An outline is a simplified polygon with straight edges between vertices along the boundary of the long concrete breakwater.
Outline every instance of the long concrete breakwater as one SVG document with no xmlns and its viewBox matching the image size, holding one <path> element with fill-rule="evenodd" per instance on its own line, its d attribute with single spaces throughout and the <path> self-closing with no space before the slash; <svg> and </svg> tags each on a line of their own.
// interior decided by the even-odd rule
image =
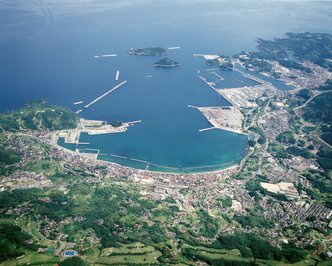
<svg viewBox="0 0 332 266">
<path fill-rule="evenodd" d="M 106 96 L 115 90 L 123 85 L 128 81 L 126 80 L 122 82 L 116 86 L 109 90 L 105 93 L 95 99 L 86 105 L 85 106 L 86 110 L 88 108 Z"/>
</svg>

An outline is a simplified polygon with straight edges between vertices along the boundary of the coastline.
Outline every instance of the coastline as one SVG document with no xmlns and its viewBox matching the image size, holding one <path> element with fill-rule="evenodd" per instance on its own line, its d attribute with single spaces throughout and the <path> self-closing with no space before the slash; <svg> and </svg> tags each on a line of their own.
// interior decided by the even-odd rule
<svg viewBox="0 0 332 266">
<path fill-rule="evenodd" d="M 142 174 L 142 171 L 146 175 L 150 175 L 157 174 L 162 175 L 185 176 L 190 176 L 203 174 L 208 175 L 212 175 L 219 174 L 231 171 L 239 170 L 241 163 L 235 164 L 231 162 L 218 165 L 203 166 L 184 168 L 181 169 L 187 169 L 212 168 L 224 165 L 231 165 L 226 167 L 216 170 L 207 171 L 179 172 L 157 171 L 145 169 L 141 169 L 128 166 L 121 165 L 121 164 L 110 161 L 98 159 L 98 154 L 92 153 L 82 153 L 77 150 L 74 151 L 70 149 L 64 147 L 58 144 L 59 132 L 55 132 L 51 133 L 51 137 L 49 139 L 49 144 L 55 148 L 62 151 L 75 156 L 80 156 L 94 161 L 95 163 L 106 164 L 110 166 L 114 166 L 119 168 L 123 168 L 124 170 L 129 171 L 128 170 L 132 172 L 132 174 Z M 171 168 L 175 169 L 176 167 L 159 166 L 165 168 Z M 247 157 L 244 157 L 240 160 L 242 160 Z M 150 164 L 150 161 L 145 163 Z M 150 165 L 155 165 L 154 163 Z M 177 169 L 181 168 L 176 168 Z"/>
</svg>

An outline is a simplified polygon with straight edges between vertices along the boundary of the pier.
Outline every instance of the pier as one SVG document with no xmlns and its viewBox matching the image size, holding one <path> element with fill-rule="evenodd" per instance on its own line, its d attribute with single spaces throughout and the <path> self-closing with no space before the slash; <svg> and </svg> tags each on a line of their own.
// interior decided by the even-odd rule
<svg viewBox="0 0 332 266">
<path fill-rule="evenodd" d="M 212 72 L 213 74 L 219 78 L 221 79 L 219 80 L 224 80 L 224 78 L 220 75 L 215 72 Z"/>
<path fill-rule="evenodd" d="M 254 81 L 260 84 L 264 84 L 267 83 L 272 85 L 272 84 L 268 82 L 258 78 L 252 75 L 246 73 L 240 70 L 234 68 L 233 70 L 238 72 L 242 74 L 242 76 Z"/>
<path fill-rule="evenodd" d="M 250 85 L 244 81 L 241 80 L 236 78 L 234 78 L 232 79 L 243 84 L 248 87 L 250 87 Z"/>
<path fill-rule="evenodd" d="M 112 92 L 123 85 L 128 81 L 126 80 L 124 81 L 108 91 L 102 95 L 92 101 L 86 105 L 85 106 L 86 109 L 89 108 L 89 107 L 97 102 Z"/>
</svg>

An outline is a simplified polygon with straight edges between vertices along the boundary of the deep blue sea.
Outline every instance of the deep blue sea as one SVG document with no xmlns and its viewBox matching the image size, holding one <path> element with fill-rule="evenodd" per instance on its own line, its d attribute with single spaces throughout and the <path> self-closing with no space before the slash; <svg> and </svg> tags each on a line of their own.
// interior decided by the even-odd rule
<svg viewBox="0 0 332 266">
<path fill-rule="evenodd" d="M 238 162 L 246 154 L 248 137 L 220 130 L 197 132 L 210 126 L 204 117 L 196 110 L 186 105 L 207 106 L 218 106 L 229 104 L 198 78 L 197 69 L 209 77 L 209 81 L 217 81 L 219 87 L 234 87 L 243 85 L 235 80 L 237 73 L 218 71 L 226 79 L 220 82 L 205 70 L 209 68 L 203 61 L 193 57 L 192 53 L 219 54 L 232 55 L 241 51 L 255 50 L 255 39 L 280 37 L 287 32 L 331 32 L 332 18 L 331 2 L 307 1 L 185 1 L 138 1 L 77 0 L 73 1 L 51 0 L 8 1 L 2 0 L 0 6 L 0 111 L 13 110 L 34 99 L 44 99 L 50 103 L 66 106 L 74 111 L 81 108 L 72 104 L 78 101 L 89 102 L 124 80 L 129 80 L 126 84 L 80 114 L 83 118 L 111 121 L 115 119 L 123 121 L 143 120 L 141 124 L 134 125 L 125 133 L 94 136 L 83 134 L 80 140 L 91 144 L 80 148 L 99 149 L 102 154 L 113 154 L 147 161 L 164 166 L 177 168 L 181 171 L 213 170 Z M 155 69 L 152 64 L 163 57 L 138 57 L 127 54 L 128 48 L 139 48 L 158 45 L 166 48 L 179 45 L 181 49 L 169 51 L 168 56 L 182 64 L 178 69 Z M 146 165 L 130 160 L 115 159 L 109 156 L 100 156 L 100 158 L 143 169 Z M 117 54 L 117 57 L 99 58 L 93 56 L 104 54 Z M 288 88 L 283 83 L 274 82 L 279 89 Z M 119 82 L 114 79 L 116 70 L 120 71 Z M 166 170 L 161 168 L 150 166 L 151 170 Z M 204 169 L 200 166 L 220 165 Z"/>
</svg>

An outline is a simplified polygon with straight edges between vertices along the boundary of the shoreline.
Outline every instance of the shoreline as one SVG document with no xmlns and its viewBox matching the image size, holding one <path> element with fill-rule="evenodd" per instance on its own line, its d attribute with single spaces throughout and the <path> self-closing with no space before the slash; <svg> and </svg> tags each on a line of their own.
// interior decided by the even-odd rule
<svg viewBox="0 0 332 266">
<path fill-rule="evenodd" d="M 231 165 L 217 170 L 206 171 L 188 172 L 178 172 L 156 171 L 138 168 L 122 165 L 118 163 L 110 161 L 98 159 L 98 154 L 82 153 L 77 150 L 73 151 L 58 144 L 59 132 L 51 133 L 51 137 L 49 143 L 49 144 L 55 148 L 65 152 L 74 156 L 80 156 L 94 161 L 97 163 L 105 164 L 122 168 L 136 172 L 133 174 L 141 174 L 142 172 L 145 174 L 156 174 L 167 175 L 186 176 L 190 176 L 204 174 L 210 175 L 211 174 L 218 174 L 233 170 L 240 170 L 240 163 L 235 164 L 232 162 L 221 164 L 220 165 L 202 166 L 183 168 L 181 169 L 189 169 L 212 168 L 224 165 Z M 163 168 L 176 169 L 180 168 L 164 166 L 159 166 Z M 149 164 L 158 166 L 158 165 L 148 162 L 146 163 Z M 242 161 L 245 157 L 240 160 Z"/>
</svg>

